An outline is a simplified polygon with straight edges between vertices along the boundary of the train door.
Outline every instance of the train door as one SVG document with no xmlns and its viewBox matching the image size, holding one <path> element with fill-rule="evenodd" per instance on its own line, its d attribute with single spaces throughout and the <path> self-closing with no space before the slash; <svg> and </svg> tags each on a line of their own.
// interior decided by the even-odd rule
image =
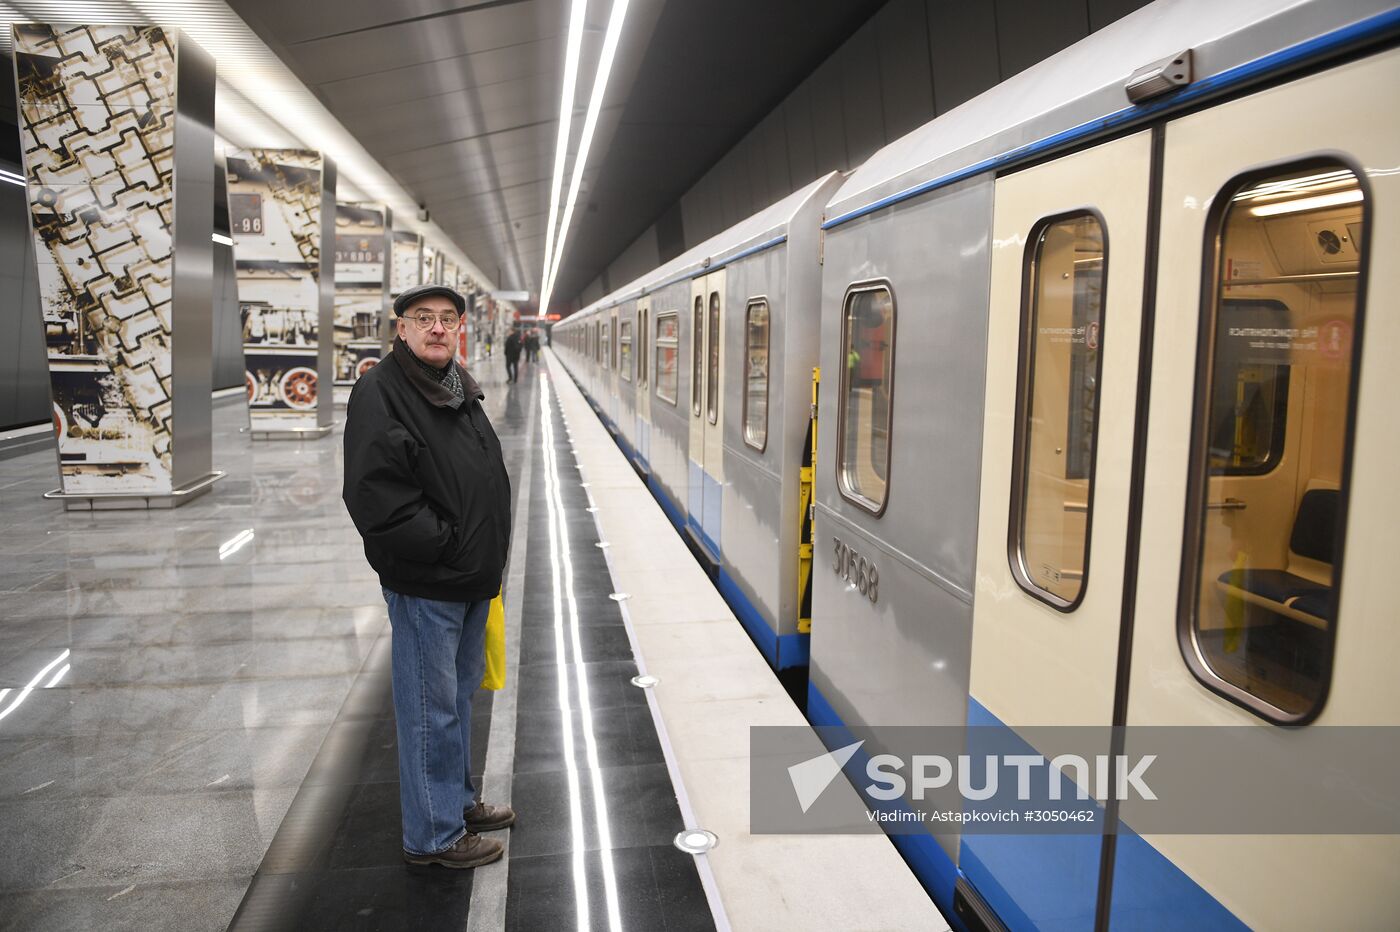
<svg viewBox="0 0 1400 932">
<path fill-rule="evenodd" d="M 688 495 L 688 527 L 714 558 L 720 557 L 720 522 L 723 479 L 722 456 L 723 397 L 721 379 L 723 368 L 723 340 L 724 271 L 720 270 L 692 280 L 691 295 L 692 344 L 691 349 L 691 416 Z"/>
<path fill-rule="evenodd" d="M 1393 50 L 1174 120 L 1164 130 L 1159 264 L 1137 592 L 1126 716 L 1127 725 L 1244 726 L 1252 741 L 1301 768 L 1329 766 L 1315 746 L 1329 726 L 1400 725 L 1396 611 L 1391 573 L 1400 508 L 1394 479 L 1400 412 L 1394 402 L 1394 352 L 1400 341 L 1394 296 L 1400 289 L 1400 233 L 1390 220 L 1400 215 L 1400 128 L 1389 89 L 1400 87 L 1400 54 Z M 1133 834 L 1126 822 L 1115 843 L 1110 917 L 1115 928 L 1224 928 L 1229 922 L 1270 929 L 1395 928 L 1400 907 L 1393 869 L 1400 859 L 1397 836 Z M 1352 792 L 1344 763 L 1332 783 L 1333 796 Z M 1298 800 L 1298 808 L 1328 805 L 1336 800 Z"/>
<path fill-rule="evenodd" d="M 1049 725 L 1108 726 L 1112 720 L 1128 516 L 1152 136 L 1143 132 L 999 178 L 995 190 L 983 457 L 968 719 L 970 728 L 968 754 L 979 760 L 979 741 L 1018 746 L 1018 730 Z M 1094 928 L 1101 848 L 1098 835 L 1001 835 L 966 833 L 962 839 L 958 865 L 975 888 L 1011 927 Z M 1109 751 L 1105 726 L 1102 753 Z"/>
<path fill-rule="evenodd" d="M 650 437 L 651 421 L 650 408 L 651 320 L 651 298 L 644 298 L 637 301 L 635 347 L 636 364 L 635 387 L 636 424 L 635 449 L 642 468 L 650 470 Z"/>
</svg>

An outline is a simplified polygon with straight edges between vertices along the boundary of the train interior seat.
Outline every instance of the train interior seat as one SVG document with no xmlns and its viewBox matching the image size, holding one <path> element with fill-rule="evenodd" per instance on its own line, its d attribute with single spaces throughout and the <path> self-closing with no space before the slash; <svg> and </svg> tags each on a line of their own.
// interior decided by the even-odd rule
<svg viewBox="0 0 1400 932">
<path fill-rule="evenodd" d="M 1333 601 L 1331 597 L 1331 572 L 1336 544 L 1335 535 L 1340 496 L 1339 490 L 1330 488 L 1310 488 L 1303 496 L 1294 520 L 1290 541 L 1287 567 L 1280 569 L 1230 569 L 1218 576 L 1217 585 L 1227 599 L 1238 599 L 1264 608 L 1277 614 L 1325 629 L 1333 619 Z"/>
</svg>

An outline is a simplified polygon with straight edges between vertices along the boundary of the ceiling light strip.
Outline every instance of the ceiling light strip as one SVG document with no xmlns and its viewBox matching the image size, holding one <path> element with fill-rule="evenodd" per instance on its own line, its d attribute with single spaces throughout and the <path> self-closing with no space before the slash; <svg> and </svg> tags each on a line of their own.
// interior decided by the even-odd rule
<svg viewBox="0 0 1400 932">
<path fill-rule="evenodd" d="M 561 95 L 560 116 L 551 188 L 551 196 L 546 222 L 546 236 L 544 260 L 540 283 L 542 289 L 549 272 L 554 244 L 555 224 L 558 215 L 571 129 L 572 116 L 575 102 L 583 28 L 587 7 L 587 0 L 573 0 L 568 28 L 563 86 Z"/>
<path fill-rule="evenodd" d="M 584 124 L 578 152 L 574 161 L 572 178 L 561 221 L 556 245 L 541 290 L 541 312 L 546 313 L 563 253 L 571 220 L 581 186 L 584 171 L 612 68 L 630 0 L 614 0 Z"/>
</svg>

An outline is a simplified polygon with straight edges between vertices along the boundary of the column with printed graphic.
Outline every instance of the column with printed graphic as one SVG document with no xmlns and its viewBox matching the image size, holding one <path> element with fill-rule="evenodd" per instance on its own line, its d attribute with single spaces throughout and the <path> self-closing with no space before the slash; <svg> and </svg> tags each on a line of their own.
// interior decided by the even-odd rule
<svg viewBox="0 0 1400 932">
<path fill-rule="evenodd" d="M 441 254 L 438 248 L 425 241 L 423 247 L 421 281 L 424 284 L 439 283 L 441 272 Z"/>
<path fill-rule="evenodd" d="M 413 232 L 395 230 L 393 234 L 391 284 L 391 298 L 395 298 L 404 291 L 422 284 L 423 250 L 423 240 L 421 235 Z"/>
<path fill-rule="evenodd" d="M 212 58 L 181 32 L 156 26 L 23 24 L 12 27 L 21 144 L 48 359 L 62 488 L 47 494 L 71 508 L 171 507 L 204 492 L 221 474 L 212 469 L 211 395 L 214 64 Z"/>
<path fill-rule="evenodd" d="M 242 321 L 250 426 L 254 438 L 323 437 L 333 425 L 334 343 L 334 163 L 318 151 L 299 149 L 233 149 L 227 153 L 229 212 Z"/>
<path fill-rule="evenodd" d="M 335 356 L 335 402 L 342 405 L 346 403 L 355 381 L 382 359 L 387 346 L 389 300 L 390 210 L 381 204 L 336 203 L 334 267 L 335 288 L 334 352 Z"/>
</svg>

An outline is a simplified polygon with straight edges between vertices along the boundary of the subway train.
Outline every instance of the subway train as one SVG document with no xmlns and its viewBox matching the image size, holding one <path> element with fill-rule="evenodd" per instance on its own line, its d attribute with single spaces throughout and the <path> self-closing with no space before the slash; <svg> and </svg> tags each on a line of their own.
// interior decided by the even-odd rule
<svg viewBox="0 0 1400 932">
<path fill-rule="evenodd" d="M 827 175 L 557 324 L 552 345 L 680 533 L 687 536 L 766 660 L 786 677 L 806 674 L 807 717 L 816 725 L 977 725 L 1017 732 L 1054 725 L 1236 727 L 1284 756 L 1308 763 L 1323 725 L 1400 725 L 1400 612 L 1386 579 L 1400 524 L 1400 409 L 1390 391 L 1388 355 L 1400 344 L 1400 119 L 1400 8 L 1366 0 L 1163 2 L 1152 4 L 886 146 L 850 173 Z M 945 914 L 969 928 L 1400 928 L 1400 837 L 1389 835 L 1134 833 L 1126 821 L 1114 835 L 1053 838 L 943 831 L 891 836 Z"/>
</svg>

